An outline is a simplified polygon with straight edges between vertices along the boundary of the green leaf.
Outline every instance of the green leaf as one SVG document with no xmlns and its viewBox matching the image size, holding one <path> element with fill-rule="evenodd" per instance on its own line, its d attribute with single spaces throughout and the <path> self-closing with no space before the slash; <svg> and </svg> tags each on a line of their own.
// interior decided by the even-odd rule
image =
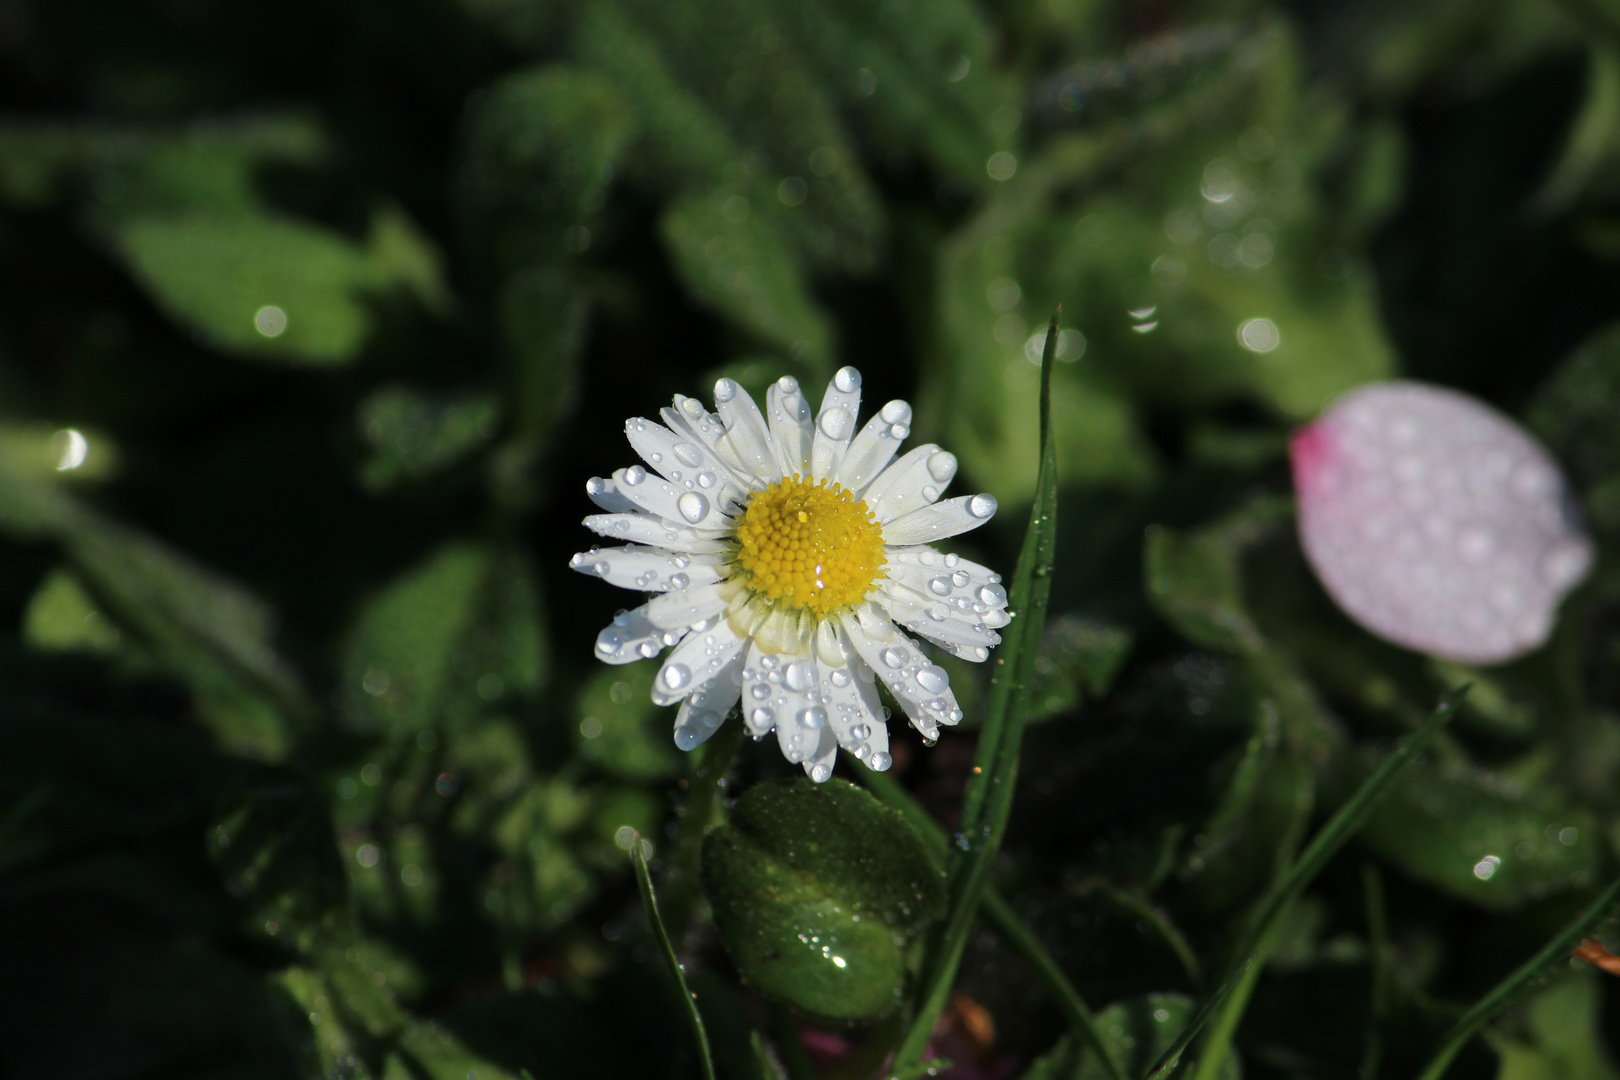
<svg viewBox="0 0 1620 1080">
<path fill-rule="evenodd" d="M 1147 594 L 1160 614 L 1185 637 L 1198 644 L 1240 655 L 1264 651 L 1266 646 L 1248 614 L 1242 593 L 1241 560 L 1244 551 L 1292 516 L 1292 504 L 1286 499 L 1263 500 L 1211 527 L 1187 535 L 1156 527 L 1149 529 L 1144 555 Z"/>
<path fill-rule="evenodd" d="M 895 1006 L 905 973 L 905 948 L 912 932 L 941 913 L 944 884 L 921 839 L 902 818 L 850 783 L 834 779 L 818 785 L 802 780 L 757 784 L 739 799 L 728 823 L 709 833 L 702 846 L 702 883 L 723 942 L 746 979 L 760 990 L 822 1016 L 855 1019 L 877 1015 Z"/>
<path fill-rule="evenodd" d="M 379 282 L 374 266 L 360 247 L 327 230 L 286 218 L 254 214 L 132 217 L 115 226 L 115 245 L 133 272 L 171 318 L 201 335 L 214 347 L 244 355 L 322 367 L 344 364 L 355 356 L 369 331 L 370 317 L 361 292 Z"/>
<path fill-rule="evenodd" d="M 1123 1065 L 1127 1075 L 1140 1075 L 1170 1046 L 1186 1026 L 1193 1012 L 1194 1003 L 1184 996 L 1175 994 L 1152 994 L 1115 1003 L 1096 1015 L 1097 1028 L 1110 1052 Z M 1021 1080 L 1105 1080 L 1112 1075 L 1097 1059 L 1095 1051 L 1089 1047 L 1082 1048 L 1077 1068 L 1073 1059 L 1074 1049 L 1069 1037 L 1064 1037 L 1051 1052 L 1038 1059 L 1023 1075 Z M 1228 1057 L 1219 1075 L 1224 1080 L 1237 1080 L 1243 1074 L 1235 1058 Z"/>
<path fill-rule="evenodd" d="M 721 190 L 679 198 L 671 203 L 660 222 L 660 233 L 669 248 L 678 276 L 691 292 L 752 333 L 794 355 L 821 362 L 831 356 L 832 336 L 830 325 L 811 294 L 795 253 L 741 194 Z"/>
<path fill-rule="evenodd" d="M 405 386 L 387 385 L 375 391 L 360 404 L 357 420 L 360 431 L 371 451 L 361 470 L 361 481 L 369 490 L 380 491 L 425 478 L 451 467 L 488 443 L 496 433 L 500 418 L 500 403 L 488 393 L 465 393 L 452 396 L 433 396 Z"/>
<path fill-rule="evenodd" d="M 1620 1074 L 1604 1047 L 1601 1028 L 1602 996 L 1601 974 L 1588 970 L 1568 978 L 1542 991 L 1523 1005 L 1524 1016 L 1519 1031 L 1496 1042 L 1495 1048 L 1502 1062 L 1496 1080 L 1615 1080 Z"/>
<path fill-rule="evenodd" d="M 1567 806 L 1547 791 L 1521 788 L 1487 772 L 1457 764 L 1436 765 L 1419 762 L 1397 780 L 1380 806 L 1369 817 L 1360 837 L 1368 849 L 1402 869 L 1407 874 L 1446 893 L 1493 910 L 1506 911 L 1554 893 L 1592 884 L 1606 859 L 1602 825 L 1591 812 Z"/>
<path fill-rule="evenodd" d="M 1076 710 L 1084 700 L 1106 696 L 1130 652 L 1135 637 L 1129 629 L 1102 621 L 1075 616 L 1064 616 L 1052 621 L 1047 628 L 1034 669 L 1035 682 L 1030 694 L 1030 723 Z"/>
<path fill-rule="evenodd" d="M 652 665 L 633 665 L 626 667 L 607 667 L 595 672 L 580 694 L 576 743 L 580 757 L 626 779 L 653 780 L 669 777 L 681 769 L 681 757 L 671 740 L 669 711 L 652 705 L 649 692 L 657 669 Z"/>
</svg>

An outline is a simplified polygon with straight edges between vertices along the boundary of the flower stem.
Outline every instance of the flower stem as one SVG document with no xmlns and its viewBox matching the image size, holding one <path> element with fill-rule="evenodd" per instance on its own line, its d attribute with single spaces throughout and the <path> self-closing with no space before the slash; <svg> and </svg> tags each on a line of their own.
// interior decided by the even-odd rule
<svg viewBox="0 0 1620 1080">
<path fill-rule="evenodd" d="M 686 805 L 677 827 L 673 851 L 663 883 L 665 924 L 677 953 L 681 948 L 698 899 L 702 842 L 709 827 L 718 822 L 720 802 L 730 768 L 746 732 L 740 716 L 727 719 L 694 760 L 688 784 Z"/>
</svg>

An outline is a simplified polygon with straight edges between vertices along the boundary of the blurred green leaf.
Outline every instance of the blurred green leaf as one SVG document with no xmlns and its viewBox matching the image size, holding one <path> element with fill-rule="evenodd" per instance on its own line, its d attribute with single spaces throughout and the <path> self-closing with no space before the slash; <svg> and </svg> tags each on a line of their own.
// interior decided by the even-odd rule
<svg viewBox="0 0 1620 1080">
<path fill-rule="evenodd" d="M 1417 763 L 1396 781 L 1385 800 L 1371 813 L 1360 839 L 1369 849 L 1413 877 L 1454 896 L 1493 910 L 1512 910 L 1529 901 L 1593 883 L 1607 862 L 1600 824 L 1589 812 L 1563 804 L 1551 791 L 1519 788 L 1485 771 L 1464 766 Z"/>
<path fill-rule="evenodd" d="M 448 468 L 488 443 L 494 437 L 500 418 L 500 404 L 487 393 L 437 397 L 403 386 L 393 385 L 381 387 L 361 403 L 357 420 L 371 452 L 361 471 L 361 482 L 371 490 L 385 490 L 405 482 L 422 479 Z"/>
<path fill-rule="evenodd" d="M 627 779 L 643 780 L 664 778 L 676 774 L 682 763 L 669 732 L 670 718 L 668 711 L 651 704 L 650 692 L 656 669 L 651 665 L 633 665 L 625 667 L 607 667 L 595 673 L 582 691 L 578 706 L 577 748 L 581 757 Z"/>
<path fill-rule="evenodd" d="M 1523 1005 L 1523 1021 L 1516 1035 L 1498 1040 L 1495 1047 L 1502 1061 L 1496 1080 L 1611 1080 L 1620 1075 L 1604 1046 L 1601 1033 L 1602 976 L 1592 970 L 1564 979 L 1538 994 Z"/>
<path fill-rule="evenodd" d="M 1030 723 L 1075 710 L 1084 700 L 1106 697 L 1129 654 L 1134 637 L 1129 629 L 1105 622 L 1073 616 L 1063 616 L 1049 621 L 1034 668 L 1036 680 L 1030 695 Z"/>
<path fill-rule="evenodd" d="M 1117 1060 L 1123 1063 L 1127 1075 L 1142 1075 L 1172 1043 L 1188 1022 L 1193 1012 L 1193 1001 L 1178 994 L 1153 994 L 1115 1003 L 1096 1015 L 1097 1028 Z M 1089 1047 L 1080 1049 L 1078 1064 L 1071 1041 L 1065 1035 L 1054 1049 L 1036 1061 L 1022 1076 L 1021 1080 L 1105 1080 L 1110 1075 Z M 1238 1080 L 1242 1071 L 1235 1057 L 1229 1056 L 1218 1074 L 1223 1080 Z"/>
<path fill-rule="evenodd" d="M 762 991 L 820 1015 L 852 1019 L 877 1015 L 895 1006 L 905 973 L 905 949 L 910 933 L 942 912 L 944 884 L 922 841 L 902 818 L 860 789 L 837 779 L 818 785 L 805 780 L 754 785 L 737 802 L 729 822 L 708 834 L 703 845 L 702 881 L 724 944 L 748 981 Z"/>
</svg>

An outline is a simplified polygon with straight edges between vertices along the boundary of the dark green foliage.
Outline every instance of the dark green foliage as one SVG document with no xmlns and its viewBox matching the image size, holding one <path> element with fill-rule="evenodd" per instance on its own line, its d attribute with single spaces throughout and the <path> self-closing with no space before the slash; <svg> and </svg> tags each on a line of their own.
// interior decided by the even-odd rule
<svg viewBox="0 0 1620 1080">
<path fill-rule="evenodd" d="M 0 5 L 0 980 L 3 1077 L 696 1078 L 701 1070 L 625 855 L 638 834 L 722 1080 L 808 1080 L 792 1032 L 807 1030 L 826 1078 L 874 1075 L 916 1012 L 952 894 L 908 825 L 844 782 L 798 782 L 768 740 L 700 773 L 671 741 L 672 710 L 649 703 L 653 665 L 599 666 L 592 637 L 636 597 L 565 568 L 586 547 L 584 481 L 634 462 L 622 426 L 728 374 L 755 392 L 791 373 L 810 395 L 843 363 L 862 369 L 868 412 L 895 396 L 915 402 L 914 435 L 960 457 L 958 487 L 1000 499 L 997 523 L 946 544 L 1012 579 L 1037 480 L 1042 327 L 1062 304 L 1050 391 L 1059 499 L 1048 624 L 1014 620 L 988 667 L 942 657 L 968 716 L 930 748 L 893 718 L 894 781 L 938 821 L 952 867 L 982 838 L 984 780 L 963 797 L 1016 670 L 1029 723 L 1004 844 L 982 875 L 1072 985 L 1063 1010 L 991 921 L 961 907 L 963 954 L 931 1046 L 964 1076 L 1103 1077 L 1102 1062 L 1071 1044 L 1080 1000 L 1133 1080 L 1226 980 L 1257 905 L 1441 696 L 1469 682 L 1465 702 L 1278 919 L 1262 965 L 1183 1067 L 1191 1080 L 1416 1077 L 1465 1014 L 1455 1080 L 1611 1080 L 1620 1075 L 1620 981 L 1592 970 L 1522 970 L 1620 871 L 1620 19 L 1592 0 L 1314 2 L 1231 0 L 289 0 L 280 4 L 24 0 Z M 1321 592 L 1295 541 L 1287 439 L 1340 390 L 1390 376 L 1455 386 L 1527 424 L 1562 464 L 1600 556 L 1543 650 L 1487 671 L 1413 655 L 1361 632 Z M 1620 931 L 1599 912 L 1582 933 L 1620 954 Z"/>
</svg>

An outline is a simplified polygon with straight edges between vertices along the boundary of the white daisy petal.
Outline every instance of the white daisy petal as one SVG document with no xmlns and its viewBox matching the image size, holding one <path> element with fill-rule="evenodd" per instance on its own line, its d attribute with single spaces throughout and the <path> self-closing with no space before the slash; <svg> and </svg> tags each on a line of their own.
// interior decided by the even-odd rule
<svg viewBox="0 0 1620 1080">
<path fill-rule="evenodd" d="M 634 512 L 594 515 L 584 518 L 585 526 L 598 534 L 615 539 L 643 543 L 677 552 L 713 554 L 727 550 L 726 542 L 711 534 L 700 534 L 691 528 L 674 526 L 662 518 L 638 510 Z"/>
<path fill-rule="evenodd" d="M 701 493 L 717 507 L 743 496 L 749 487 L 706 446 L 693 442 L 665 426 L 643 418 L 633 418 L 626 423 L 626 435 L 633 448 L 656 472 L 678 488 Z"/>
<path fill-rule="evenodd" d="M 698 399 L 675 395 L 673 408 L 660 409 L 660 416 L 666 426 L 679 435 L 684 436 L 716 453 L 718 441 L 725 433 L 724 425 L 719 418 L 707 410 Z"/>
<path fill-rule="evenodd" d="M 652 698 L 656 704 L 666 705 L 682 699 L 714 679 L 749 643 L 732 631 L 726 621 L 722 619 L 713 623 L 694 627 L 667 657 L 653 683 Z"/>
<path fill-rule="evenodd" d="M 637 504 L 628 499 L 619 491 L 615 480 L 598 477 L 593 477 L 586 485 L 587 495 L 593 503 L 604 510 L 615 513 L 637 510 Z"/>
<path fill-rule="evenodd" d="M 681 703 L 674 729 L 674 739 L 678 749 L 691 750 L 705 742 L 720 726 L 732 708 L 737 704 L 741 691 L 741 674 L 747 654 L 746 649 L 738 649 L 733 658 L 705 684 L 694 689 Z"/>
<path fill-rule="evenodd" d="M 822 671 L 822 690 L 829 716 L 829 725 L 840 745 L 869 766 L 880 772 L 887 768 L 889 744 L 887 726 L 875 686 L 875 675 L 865 663 L 856 658 L 852 664 Z"/>
<path fill-rule="evenodd" d="M 822 754 L 821 735 L 828 725 L 828 711 L 821 699 L 819 670 L 815 661 L 807 657 L 780 657 L 778 666 L 774 672 L 768 673 L 774 693 L 771 703 L 775 713 L 775 722 L 779 745 L 786 759 L 791 763 L 802 764 L 817 758 Z"/>
<path fill-rule="evenodd" d="M 804 398 L 797 381 L 790 376 L 783 376 L 767 390 L 767 402 L 766 413 L 775 451 L 776 460 L 784 475 L 810 475 L 811 446 L 814 431 L 808 404 Z"/>
<path fill-rule="evenodd" d="M 647 618 L 646 604 L 640 608 L 621 613 L 598 635 L 594 650 L 598 659 L 610 664 L 619 665 L 656 657 L 664 647 L 677 644 L 682 634 L 655 625 Z"/>
<path fill-rule="evenodd" d="M 943 603 L 959 616 L 970 621 L 983 621 L 993 630 L 1007 624 L 1005 609 L 1008 597 L 1000 576 L 981 565 L 951 553 L 942 553 L 930 547 L 919 546 L 910 548 L 891 548 L 887 550 L 888 561 L 880 587 L 893 597 L 928 606 Z"/>
<path fill-rule="evenodd" d="M 949 686 L 948 673 L 928 660 L 917 643 L 890 625 L 888 638 L 881 635 L 881 627 L 875 626 L 876 612 L 862 609 L 859 619 L 844 619 L 841 626 L 860 658 L 869 665 L 902 706 L 913 726 L 927 738 L 937 738 L 938 724 L 953 725 L 960 721 L 962 713 Z"/>
<path fill-rule="evenodd" d="M 822 783 L 831 777 L 836 759 L 836 755 L 839 745 L 837 740 L 828 728 L 822 728 L 816 733 L 818 737 L 816 746 L 809 757 L 802 763 L 807 776 L 815 783 Z"/>
<path fill-rule="evenodd" d="M 725 612 L 728 603 L 727 590 L 724 583 L 699 585 L 668 591 L 650 601 L 643 609 L 649 622 L 653 625 L 667 629 L 684 629 Z"/>
<path fill-rule="evenodd" d="M 925 444 L 913 449 L 886 468 L 870 485 L 863 499 L 881 525 L 913 511 L 936 502 L 955 474 L 957 463 L 955 456 L 933 444 Z"/>
<path fill-rule="evenodd" d="M 865 426 L 852 442 L 835 475 L 835 481 L 859 495 L 883 470 L 896 453 L 902 440 L 909 435 L 912 411 L 908 403 L 899 399 L 888 402 Z"/>
<path fill-rule="evenodd" d="M 829 384 L 816 419 L 810 476 L 814 479 L 831 479 L 836 472 L 856 431 L 860 403 L 861 377 L 855 368 L 846 366 L 837 372 Z"/>
<path fill-rule="evenodd" d="M 983 493 L 972 496 L 963 496 L 936 503 L 911 512 L 883 525 L 884 541 L 891 546 L 907 546 L 932 543 L 977 528 L 993 516 L 997 508 L 996 499 L 988 494 Z"/>
<path fill-rule="evenodd" d="M 930 605 L 920 605 L 906 599 L 883 594 L 876 601 L 896 623 L 948 649 L 959 658 L 980 663 L 988 658 L 988 649 L 1000 643 L 1000 637 L 980 616 L 961 612 L 942 602 Z"/>
<path fill-rule="evenodd" d="M 757 405 L 747 391 L 732 379 L 724 378 L 717 381 L 715 388 L 716 407 L 727 431 L 716 442 L 717 449 L 729 452 L 745 475 L 761 479 L 778 475 L 780 470 L 777 464 L 768 426 Z"/>
<path fill-rule="evenodd" d="M 704 493 L 686 490 L 638 466 L 615 471 L 614 480 L 617 490 L 638 507 L 679 527 L 689 527 L 700 533 L 716 535 L 730 528 L 731 523 L 723 509 Z"/>
<path fill-rule="evenodd" d="M 597 549 L 576 554 L 570 561 L 570 567 L 580 572 L 597 576 L 621 588 L 658 592 L 717 582 L 722 578 L 721 561 L 715 556 L 693 556 L 637 545 Z"/>
</svg>

